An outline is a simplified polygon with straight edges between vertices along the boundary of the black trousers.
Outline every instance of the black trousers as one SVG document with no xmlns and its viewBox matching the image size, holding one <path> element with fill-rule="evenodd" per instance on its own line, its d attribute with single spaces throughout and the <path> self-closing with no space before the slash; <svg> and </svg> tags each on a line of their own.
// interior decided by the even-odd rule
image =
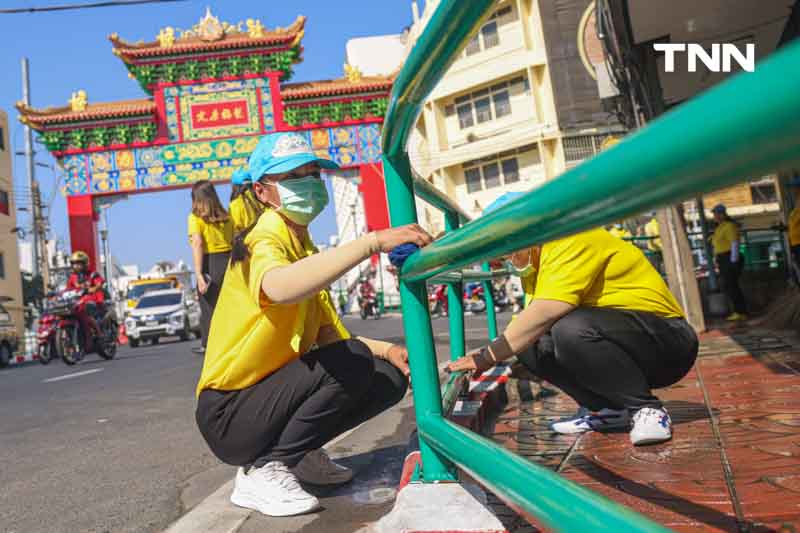
<svg viewBox="0 0 800 533">
<path fill-rule="evenodd" d="M 384 411 L 401 400 L 406 392 L 408 381 L 398 369 L 386 361 L 375 358 L 363 342 L 352 339 L 335 343 L 311 352 L 292 362 L 248 388 L 236 391 L 204 390 L 199 396 L 196 418 L 200 431 L 214 454 L 223 462 L 234 465 L 260 467 L 271 461 L 280 461 L 291 467 L 295 465 L 309 452 L 319 448 L 337 436 Z"/>
<path fill-rule="evenodd" d="M 745 314 L 747 310 L 744 295 L 739 284 L 739 278 L 743 269 L 743 260 L 740 256 L 738 263 L 731 263 L 729 253 L 715 255 L 717 263 L 723 283 L 725 293 L 731 301 L 735 312 Z"/>
<path fill-rule="evenodd" d="M 207 274 L 211 280 L 207 292 L 199 297 L 200 301 L 201 313 L 202 347 L 206 346 L 210 328 L 211 319 L 215 308 L 225 275 L 230 256 L 229 252 L 204 254 L 202 261 L 203 275 Z"/>
<path fill-rule="evenodd" d="M 517 356 L 519 360 L 532 372 L 557 386 L 582 406 L 595 411 L 605 408 L 637 410 L 644 407 L 661 408 L 661 401 L 652 394 L 652 389 L 665 387 L 676 383 L 686 375 L 694 364 L 698 350 L 698 340 L 693 328 L 683 319 L 665 319 L 650 313 L 601 308 L 579 307 L 556 322 L 552 327 L 531 349 Z"/>
</svg>

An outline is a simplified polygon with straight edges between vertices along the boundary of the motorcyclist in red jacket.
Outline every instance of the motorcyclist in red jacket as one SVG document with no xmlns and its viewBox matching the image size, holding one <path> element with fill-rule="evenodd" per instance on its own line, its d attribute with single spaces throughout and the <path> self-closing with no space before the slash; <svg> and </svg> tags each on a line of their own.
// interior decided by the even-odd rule
<svg viewBox="0 0 800 533">
<path fill-rule="evenodd" d="M 91 349 L 93 337 L 100 334 L 98 326 L 95 318 L 100 311 L 104 309 L 105 299 L 104 287 L 105 281 L 103 277 L 95 271 L 89 270 L 89 257 L 84 251 L 74 251 L 70 258 L 72 272 L 67 281 L 67 290 L 83 290 L 86 292 L 82 297 L 76 310 L 76 316 L 80 323 L 84 334 L 85 345 L 87 350 Z"/>
</svg>

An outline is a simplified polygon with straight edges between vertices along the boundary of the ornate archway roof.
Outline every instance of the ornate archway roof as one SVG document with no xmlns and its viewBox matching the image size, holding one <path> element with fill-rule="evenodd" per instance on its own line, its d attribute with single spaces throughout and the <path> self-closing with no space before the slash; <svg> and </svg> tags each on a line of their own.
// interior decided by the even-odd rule
<svg viewBox="0 0 800 533">
<path fill-rule="evenodd" d="M 357 80 L 346 77 L 330 80 L 324 80 L 283 84 L 281 88 L 282 97 L 286 101 L 326 97 L 343 96 L 364 93 L 387 92 L 391 89 L 395 75 L 387 76 L 360 76 Z"/>
<path fill-rule="evenodd" d="M 15 106 L 20 114 L 20 121 L 38 131 L 51 127 L 73 123 L 92 122 L 108 119 L 139 117 L 152 117 L 156 110 L 156 105 L 152 99 L 138 99 L 99 103 L 89 103 L 85 101 L 85 92 L 81 103 L 80 90 L 73 97 L 68 105 L 38 109 L 19 102 Z"/>
<path fill-rule="evenodd" d="M 250 19 L 234 24 L 220 21 L 209 12 L 191 29 L 183 30 L 171 27 L 162 28 L 154 41 L 129 42 L 121 38 L 115 33 L 109 36 L 115 54 L 128 64 L 145 62 L 163 58 L 169 61 L 179 60 L 183 55 L 212 54 L 228 55 L 233 52 L 246 49 L 249 53 L 261 49 L 267 53 L 270 49 L 282 50 L 292 48 L 299 45 L 304 34 L 306 18 L 300 15 L 291 25 L 284 28 L 266 29 L 259 20 Z"/>
</svg>

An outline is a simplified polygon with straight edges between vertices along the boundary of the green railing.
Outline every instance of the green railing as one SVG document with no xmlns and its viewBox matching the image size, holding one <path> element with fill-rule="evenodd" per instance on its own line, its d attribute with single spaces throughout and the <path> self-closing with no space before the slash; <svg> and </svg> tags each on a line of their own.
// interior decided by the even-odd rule
<svg viewBox="0 0 800 533">
<path fill-rule="evenodd" d="M 788 74 L 800 69 L 800 44 L 796 44 L 759 63 L 755 73 L 739 75 L 683 105 L 622 142 L 534 191 L 490 214 L 461 227 L 458 212 L 445 206 L 448 234 L 408 258 L 402 269 L 400 287 L 404 325 L 409 349 L 414 398 L 422 458 L 421 482 L 456 481 L 456 467 L 462 468 L 510 504 L 534 516 L 551 529 L 565 531 L 662 531 L 666 530 L 630 510 L 540 467 L 445 419 L 426 289 L 427 279 L 527 247 L 615 221 L 756 176 L 800 165 L 800 77 Z M 406 149 L 407 140 L 425 100 L 488 12 L 493 0 L 442 0 L 397 77 L 383 131 L 383 161 L 392 224 L 396 226 L 416 222 L 414 182 Z M 461 292 L 456 290 L 450 308 L 451 328 L 459 328 L 463 340 L 463 321 L 459 324 Z M 453 376 L 444 388 L 445 397 L 452 401 L 459 376 Z"/>
</svg>

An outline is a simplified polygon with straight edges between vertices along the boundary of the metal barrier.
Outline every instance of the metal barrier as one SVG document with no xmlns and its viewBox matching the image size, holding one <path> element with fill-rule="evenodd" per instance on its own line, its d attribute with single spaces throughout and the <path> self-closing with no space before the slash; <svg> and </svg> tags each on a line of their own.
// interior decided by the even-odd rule
<svg viewBox="0 0 800 533">
<path fill-rule="evenodd" d="M 400 288 L 404 323 L 408 343 L 416 414 L 422 458 L 421 482 L 454 481 L 459 466 L 510 504 L 534 516 L 551 529 L 566 531 L 661 531 L 665 529 L 630 510 L 540 467 L 445 419 L 426 291 L 426 279 L 521 249 L 621 219 L 740 181 L 748 176 L 763 175 L 800 164 L 800 77 L 787 74 L 800 68 L 800 44 L 788 47 L 758 64 L 756 73 L 739 75 L 683 105 L 622 142 L 534 191 L 461 228 L 457 210 L 444 204 L 447 235 L 408 258 L 402 268 Z M 406 149 L 407 140 L 424 101 L 487 14 L 493 0 L 442 0 L 396 79 L 383 133 L 383 160 L 392 225 L 417 223 L 414 182 Z M 451 300 L 451 330 L 463 340 L 460 297 Z M 446 397 L 452 399 L 456 375 L 445 386 Z"/>
</svg>

